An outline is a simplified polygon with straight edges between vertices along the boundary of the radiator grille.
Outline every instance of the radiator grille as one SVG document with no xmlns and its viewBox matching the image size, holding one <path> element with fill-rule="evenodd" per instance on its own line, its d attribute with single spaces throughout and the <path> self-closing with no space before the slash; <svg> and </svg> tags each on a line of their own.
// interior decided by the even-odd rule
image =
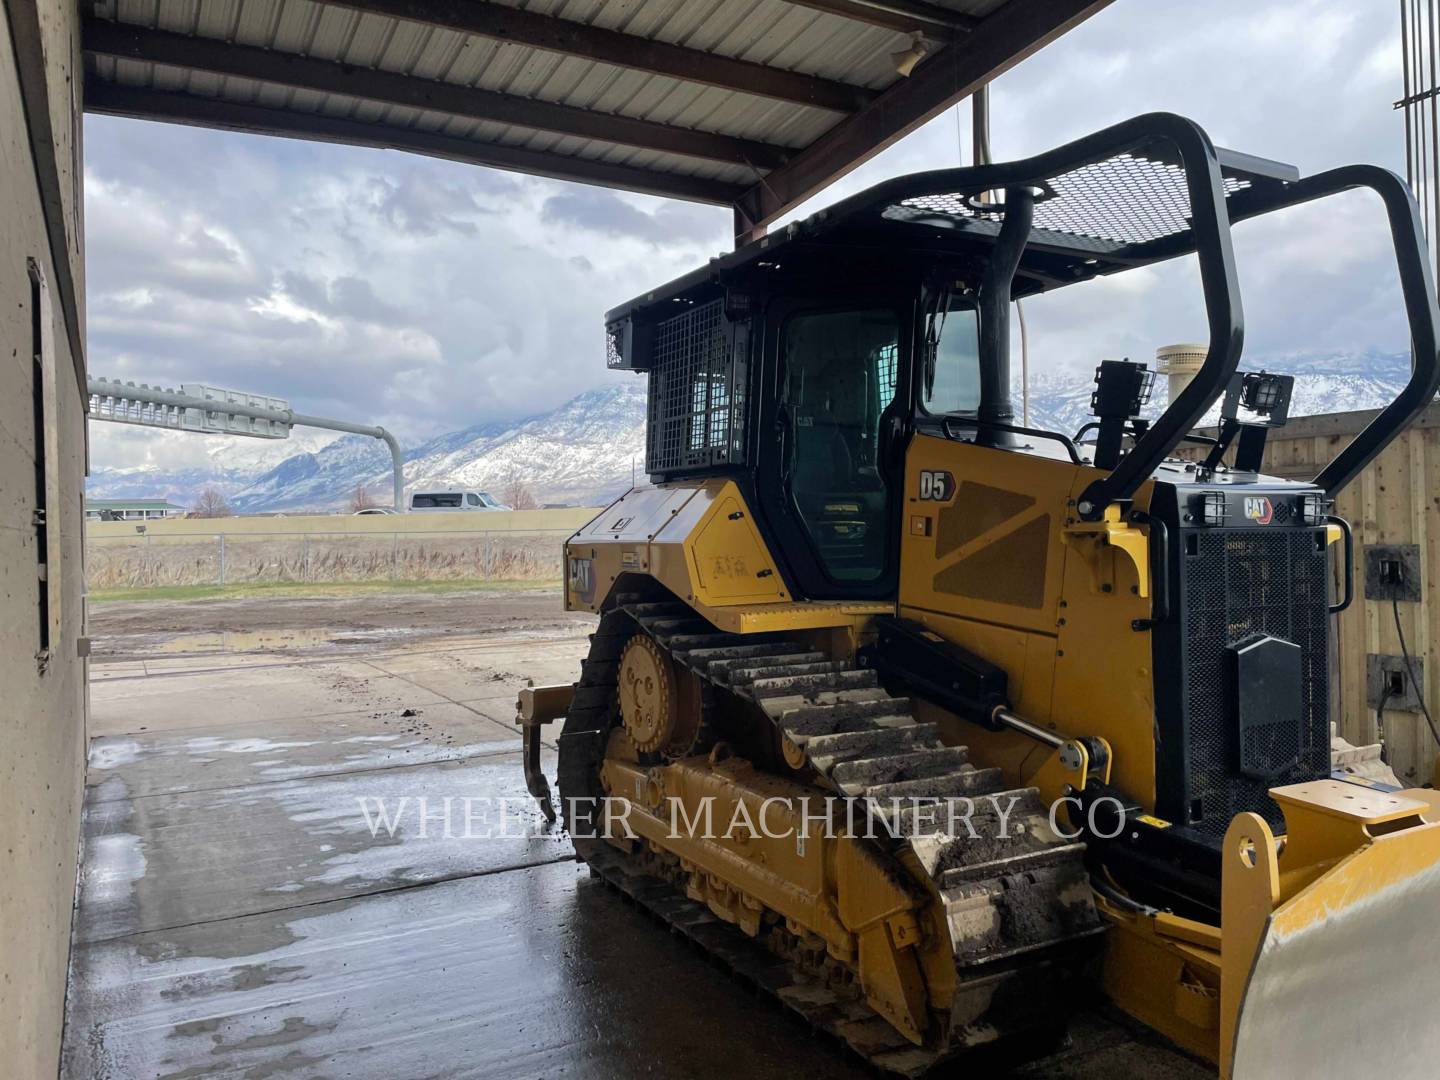
<svg viewBox="0 0 1440 1080">
<path fill-rule="evenodd" d="M 1194 826 L 1207 835 L 1222 836 L 1234 814 L 1248 809 L 1259 812 L 1278 828 L 1284 821 L 1278 807 L 1266 794 L 1267 788 L 1329 775 L 1329 739 L 1327 639 L 1328 567 L 1323 533 L 1312 530 L 1252 529 L 1195 531 L 1184 559 L 1186 703 L 1189 759 L 1187 785 L 1192 812 L 1198 806 L 1203 814 Z M 1238 722 L 1229 713 L 1226 687 L 1226 646 L 1263 633 L 1295 643 L 1301 650 L 1303 707 L 1300 726 L 1261 725 L 1247 733 L 1250 743 L 1241 748 Z M 1284 771 L 1269 782 L 1246 778 L 1235 768 L 1243 749 L 1246 760 Z"/>
<path fill-rule="evenodd" d="M 718 300 L 692 308 L 657 325 L 650 381 L 646 471 L 652 474 L 669 474 L 740 461 L 743 455 L 744 358 L 737 359 L 733 326 L 723 318 L 723 301 Z"/>
</svg>

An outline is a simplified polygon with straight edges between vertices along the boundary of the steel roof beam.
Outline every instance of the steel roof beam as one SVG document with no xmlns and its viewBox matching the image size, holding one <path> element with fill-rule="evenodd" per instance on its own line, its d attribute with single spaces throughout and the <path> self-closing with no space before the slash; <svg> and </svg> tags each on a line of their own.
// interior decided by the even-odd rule
<svg viewBox="0 0 1440 1080">
<path fill-rule="evenodd" d="M 893 85 L 865 110 L 844 120 L 788 162 L 751 187 L 736 205 L 738 222 L 748 223 L 738 242 L 753 238 L 769 223 L 875 155 L 1101 9 L 1112 0 L 1012 0 L 977 25 L 973 31 L 919 65 L 913 75 Z"/>
<path fill-rule="evenodd" d="M 83 31 L 84 48 L 87 53 L 161 64 L 292 88 L 348 97 L 702 159 L 747 165 L 758 171 L 776 168 L 791 156 L 791 150 L 761 142 L 475 88 L 229 42 L 88 18 Z"/>
<path fill-rule="evenodd" d="M 499 4 L 448 0 L 321 0 L 327 4 L 395 18 L 458 32 L 772 99 L 844 113 L 856 112 L 876 97 L 874 90 L 743 60 Z"/>
<path fill-rule="evenodd" d="M 287 109 L 278 109 L 188 94 L 117 85 L 92 78 L 85 82 L 85 107 L 88 112 L 380 149 L 400 150 L 460 162 L 698 202 L 723 205 L 732 204 L 744 188 L 722 182 L 426 132 Z"/>
<path fill-rule="evenodd" d="M 919 32 L 932 39 L 945 41 L 973 29 L 982 20 L 921 0 L 788 0 L 790 3 L 902 33 Z"/>
</svg>

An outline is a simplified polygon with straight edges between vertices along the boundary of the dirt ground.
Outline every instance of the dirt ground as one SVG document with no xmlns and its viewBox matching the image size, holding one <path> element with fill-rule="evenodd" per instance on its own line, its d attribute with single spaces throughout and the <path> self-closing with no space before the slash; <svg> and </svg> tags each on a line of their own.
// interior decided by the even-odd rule
<svg viewBox="0 0 1440 1080">
<path fill-rule="evenodd" d="M 594 616 L 563 611 L 560 590 L 553 588 L 414 594 L 368 593 L 349 597 L 212 599 L 152 601 L 113 601 L 91 604 L 89 622 L 93 658 L 100 660 L 127 660 L 164 655 L 173 657 L 237 651 L 291 654 L 338 653 L 452 637 L 494 636 L 523 639 L 587 633 L 594 625 Z"/>
</svg>

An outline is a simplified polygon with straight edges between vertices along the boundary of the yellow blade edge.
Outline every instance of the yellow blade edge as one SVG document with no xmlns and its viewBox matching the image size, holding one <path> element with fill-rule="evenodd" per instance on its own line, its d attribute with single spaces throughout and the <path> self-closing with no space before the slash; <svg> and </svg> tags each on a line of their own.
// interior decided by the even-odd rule
<svg viewBox="0 0 1440 1080">
<path fill-rule="evenodd" d="M 1440 996 L 1440 817 L 1434 792 L 1379 793 L 1334 781 L 1320 781 L 1271 791 L 1286 813 L 1287 835 L 1283 845 L 1275 844 L 1263 820 L 1251 813 L 1237 817 L 1226 834 L 1222 892 L 1222 1076 L 1243 1080 L 1289 1076 L 1382 1076 L 1389 1080 L 1435 1077 L 1440 1064 L 1440 1026 L 1434 1015 Z"/>
</svg>

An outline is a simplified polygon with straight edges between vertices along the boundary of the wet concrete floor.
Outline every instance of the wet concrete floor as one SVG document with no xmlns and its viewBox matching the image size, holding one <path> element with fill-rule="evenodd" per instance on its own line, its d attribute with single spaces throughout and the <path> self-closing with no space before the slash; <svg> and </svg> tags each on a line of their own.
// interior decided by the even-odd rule
<svg viewBox="0 0 1440 1080">
<path fill-rule="evenodd" d="M 520 684 L 574 678 L 585 640 L 568 627 L 547 638 L 466 638 L 318 653 L 212 651 L 178 659 L 173 652 L 95 666 L 90 770 L 62 1078 L 149 1078 L 696 1077 L 859 1077 L 871 1075 L 837 1046 L 814 1038 L 771 1001 L 753 994 L 574 864 L 565 837 L 546 829 L 524 792 L 511 707 Z M 1027 1068 L 1026 1076 L 1185 1078 L 1207 1075 L 1187 1058 L 1138 1038 L 1113 1020 L 1085 1015 L 1070 1053 Z"/>
</svg>

